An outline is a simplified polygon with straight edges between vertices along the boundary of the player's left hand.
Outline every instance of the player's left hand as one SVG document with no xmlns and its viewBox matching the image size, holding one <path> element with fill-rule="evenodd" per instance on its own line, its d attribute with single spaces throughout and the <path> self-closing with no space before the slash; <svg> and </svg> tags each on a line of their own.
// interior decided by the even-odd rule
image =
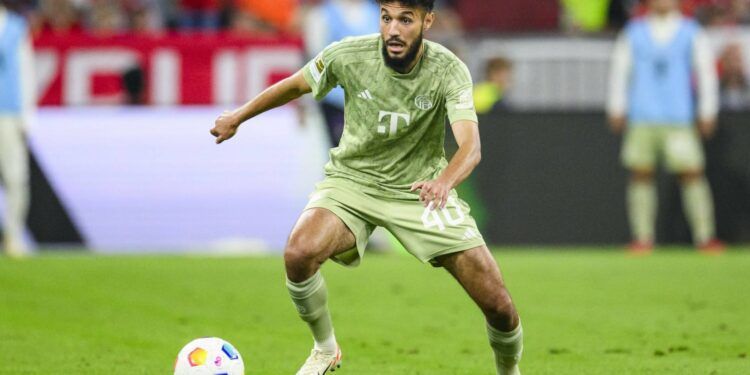
<svg viewBox="0 0 750 375">
<path fill-rule="evenodd" d="M 433 210 L 437 208 L 444 209 L 452 187 L 449 183 L 438 178 L 434 180 L 415 182 L 411 187 L 410 191 L 420 190 L 419 198 L 426 208 L 429 206 Z"/>
<path fill-rule="evenodd" d="M 708 139 L 712 138 L 716 130 L 716 120 L 699 120 L 697 126 L 699 132 L 704 139 Z"/>
</svg>

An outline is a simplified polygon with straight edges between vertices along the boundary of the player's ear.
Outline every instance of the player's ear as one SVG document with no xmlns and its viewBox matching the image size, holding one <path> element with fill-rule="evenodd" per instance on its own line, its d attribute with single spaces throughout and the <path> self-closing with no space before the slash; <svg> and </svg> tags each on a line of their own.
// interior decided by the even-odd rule
<svg viewBox="0 0 750 375">
<path fill-rule="evenodd" d="M 425 31 L 429 30 L 434 22 L 435 18 L 436 17 L 434 12 L 432 11 L 428 11 L 425 16 L 424 18 L 423 27 L 423 31 Z"/>
</svg>

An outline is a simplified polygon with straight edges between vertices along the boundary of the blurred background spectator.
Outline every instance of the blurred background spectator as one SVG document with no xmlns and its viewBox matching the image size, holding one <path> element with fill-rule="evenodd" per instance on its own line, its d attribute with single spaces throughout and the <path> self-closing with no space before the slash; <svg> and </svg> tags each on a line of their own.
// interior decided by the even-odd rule
<svg viewBox="0 0 750 375">
<path fill-rule="evenodd" d="M 662 163 L 668 172 L 678 175 L 682 194 L 684 210 L 691 227 L 694 243 L 700 250 L 708 252 L 723 252 L 723 246 L 715 237 L 714 204 L 710 185 L 704 175 L 705 165 L 700 136 L 709 139 L 715 131 L 718 108 L 718 94 L 713 55 L 707 36 L 692 20 L 679 14 L 679 0 L 647 0 L 647 15 L 628 24 L 617 40 L 613 52 L 610 85 L 610 96 L 607 108 L 611 129 L 618 134 L 623 133 L 622 162 L 630 174 L 627 190 L 628 213 L 632 239 L 630 251 L 636 254 L 649 253 L 654 246 L 658 200 L 655 172 Z"/>
<path fill-rule="evenodd" d="M 743 56 L 740 44 L 731 44 L 724 48 L 719 58 L 720 78 L 720 102 L 723 109 L 735 110 L 750 109 L 750 88 L 744 68 Z"/>
<path fill-rule="evenodd" d="M 377 33 L 379 29 L 379 9 L 373 2 L 366 0 L 323 0 L 310 4 L 309 8 L 304 12 L 303 29 L 303 34 L 307 54 L 310 59 L 319 53 L 328 45 L 349 36 L 356 36 Z M 338 86 L 326 96 L 321 103 L 321 109 L 326 122 L 330 142 L 333 147 L 337 147 L 344 128 L 344 90 Z"/>
<path fill-rule="evenodd" d="M 133 33 L 144 34 L 157 34 L 163 31 L 166 25 L 165 4 L 159 0 L 125 0 L 123 3 L 123 9 L 126 14 L 126 22 L 127 26 Z"/>
<path fill-rule="evenodd" d="M 105 36 L 124 33 L 128 27 L 125 10 L 123 6 L 123 2 L 115 0 L 92 0 L 88 3 L 86 15 L 86 27 L 95 35 Z"/>
<path fill-rule="evenodd" d="M 498 57 L 490 60 L 487 64 L 484 81 L 475 85 L 474 94 L 475 107 L 478 114 L 488 113 L 494 109 L 504 106 L 503 97 L 504 99 L 507 89 L 511 86 L 512 72 L 512 63 L 508 58 Z"/>
<path fill-rule="evenodd" d="M 40 2 L 38 13 L 36 28 L 37 33 L 66 34 L 80 32 L 83 28 L 81 21 L 81 10 L 76 7 L 71 0 L 47 0 Z"/>
<path fill-rule="evenodd" d="M 180 14 L 179 18 L 181 28 L 188 30 L 195 29 L 201 29 L 214 30 L 219 27 L 219 0 L 179 0 L 179 8 Z"/>
<path fill-rule="evenodd" d="M 27 23 L 21 17 L 5 8 L 4 4 L 0 0 L 0 181 L 4 190 L 3 201 L 5 208 L 2 214 L 2 250 L 11 257 L 20 257 L 26 255 L 28 247 L 24 238 L 25 224 L 29 207 L 30 188 L 29 183 L 29 170 L 26 140 L 26 130 L 32 120 L 35 108 L 34 89 L 33 51 Z"/>
<path fill-rule="evenodd" d="M 298 2 L 295 0 L 235 0 L 238 10 L 252 16 L 257 17 L 257 19 L 273 28 L 275 31 L 283 33 L 294 33 L 299 32 L 300 20 L 297 13 L 298 9 Z"/>
<path fill-rule="evenodd" d="M 259 18 L 258 16 L 251 12 L 233 10 L 227 12 L 229 21 L 229 25 L 231 32 L 237 35 L 266 35 L 275 33 L 276 29 L 269 23 Z"/>
</svg>

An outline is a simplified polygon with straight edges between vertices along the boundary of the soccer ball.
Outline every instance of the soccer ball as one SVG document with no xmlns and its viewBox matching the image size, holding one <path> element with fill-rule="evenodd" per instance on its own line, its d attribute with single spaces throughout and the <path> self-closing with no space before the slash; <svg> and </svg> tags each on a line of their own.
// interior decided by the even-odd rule
<svg viewBox="0 0 750 375">
<path fill-rule="evenodd" d="M 202 338 L 196 339 L 185 345 L 179 353 L 175 362 L 174 375 L 244 375 L 244 364 L 241 355 L 231 344 L 224 340 L 216 337 Z"/>
</svg>

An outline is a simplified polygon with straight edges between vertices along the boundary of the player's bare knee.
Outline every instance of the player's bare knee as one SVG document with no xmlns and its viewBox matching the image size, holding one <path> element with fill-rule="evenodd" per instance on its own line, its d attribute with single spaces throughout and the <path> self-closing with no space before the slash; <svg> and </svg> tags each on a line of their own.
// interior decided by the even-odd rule
<svg viewBox="0 0 750 375">
<path fill-rule="evenodd" d="M 652 181 L 654 177 L 654 171 L 647 169 L 632 169 L 630 175 L 630 181 L 638 183 L 647 183 Z"/>
<path fill-rule="evenodd" d="M 287 244 L 284 253 L 284 259 L 286 264 L 309 264 L 320 263 L 321 253 L 321 248 L 316 245 L 314 241 L 310 241 L 297 237 L 292 237 Z"/>
<path fill-rule="evenodd" d="M 700 180 L 704 177 L 704 172 L 701 170 L 691 170 L 693 171 L 688 171 L 680 172 L 679 175 L 680 183 L 683 184 L 687 184 Z"/>
<path fill-rule="evenodd" d="M 501 291 L 491 298 L 483 309 L 483 311 L 488 321 L 497 328 L 502 328 L 508 326 L 512 326 L 512 322 L 515 320 L 516 314 L 514 305 L 508 291 L 503 287 Z"/>
</svg>

